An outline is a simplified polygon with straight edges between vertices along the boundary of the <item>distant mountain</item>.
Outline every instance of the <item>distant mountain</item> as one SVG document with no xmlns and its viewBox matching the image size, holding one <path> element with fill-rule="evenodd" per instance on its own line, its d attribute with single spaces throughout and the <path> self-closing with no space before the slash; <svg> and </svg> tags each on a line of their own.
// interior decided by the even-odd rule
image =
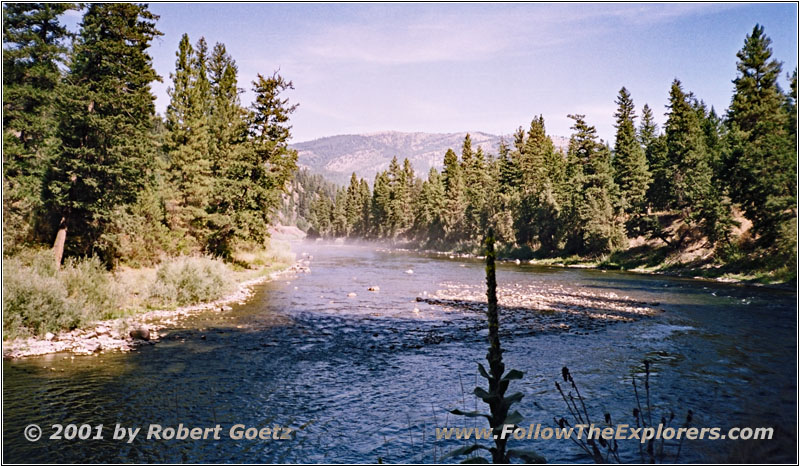
<svg viewBox="0 0 800 467">
<path fill-rule="evenodd" d="M 411 162 L 417 175 L 424 178 L 432 166 L 441 169 L 445 152 L 450 148 L 460 154 L 466 132 L 458 133 L 435 133 L 386 131 L 377 133 L 350 135 L 340 135 L 316 139 L 291 145 L 298 153 L 298 164 L 339 184 L 346 184 L 354 171 L 359 178 L 365 178 L 371 185 L 377 172 L 387 169 L 391 160 L 396 155 L 401 162 L 406 157 Z M 501 136 L 480 132 L 470 132 L 474 150 L 481 146 L 485 153 L 497 154 Z M 556 147 L 566 147 L 565 138 L 553 137 Z M 505 140 L 510 144 L 514 138 L 505 135 Z"/>
</svg>

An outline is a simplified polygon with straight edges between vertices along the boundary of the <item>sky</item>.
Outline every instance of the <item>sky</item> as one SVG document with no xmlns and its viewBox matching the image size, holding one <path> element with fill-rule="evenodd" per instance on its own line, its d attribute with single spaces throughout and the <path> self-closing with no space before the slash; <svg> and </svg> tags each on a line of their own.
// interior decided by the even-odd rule
<svg viewBox="0 0 800 467">
<path fill-rule="evenodd" d="M 157 109 L 162 115 L 168 103 L 167 91 L 180 36 L 187 32 L 193 44 L 203 35 L 210 45 L 221 41 L 238 64 L 243 104 L 252 102 L 251 84 L 257 73 L 270 75 L 277 70 L 296 87 L 286 95 L 299 106 L 292 118 L 293 142 L 341 134 L 378 132 L 388 130 L 434 132 L 481 131 L 496 134 L 511 134 L 519 126 L 528 127 L 532 118 L 542 113 L 549 135 L 570 136 L 570 114 L 584 114 L 602 138 L 613 143 L 615 100 L 622 85 L 628 88 L 638 109 L 646 102 L 655 110 L 657 122 L 663 123 L 669 88 L 674 77 L 681 80 L 684 87 L 721 113 L 729 106 L 736 74 L 736 53 L 757 22 L 772 40 L 773 57 L 782 62 L 785 75 L 797 67 L 798 41 L 797 5 L 793 3 L 593 3 L 525 4 L 473 3 L 403 4 L 152 3 L 149 8 L 160 17 L 156 27 L 164 33 L 150 48 L 153 64 L 164 82 L 153 85 Z M 784 76 L 780 83 L 786 90 L 788 81 Z"/>
</svg>

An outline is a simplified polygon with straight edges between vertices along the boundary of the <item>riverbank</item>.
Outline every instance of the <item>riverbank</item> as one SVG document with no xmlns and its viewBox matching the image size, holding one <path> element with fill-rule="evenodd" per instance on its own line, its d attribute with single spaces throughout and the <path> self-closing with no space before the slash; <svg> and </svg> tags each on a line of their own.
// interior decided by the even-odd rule
<svg viewBox="0 0 800 467">
<path fill-rule="evenodd" d="M 310 271 L 310 258 L 305 256 L 298 260 L 290 253 L 288 244 L 280 243 L 268 250 L 245 252 L 238 255 L 235 264 L 230 265 L 205 257 L 180 257 L 165 261 L 156 268 L 122 268 L 112 273 L 104 273 L 90 263 L 67 264 L 60 272 L 51 271 L 41 264 L 46 257 L 43 253 L 35 253 L 28 260 L 17 258 L 7 260 L 9 266 L 4 268 L 4 327 L 3 358 L 16 358 L 60 352 L 70 352 L 77 355 L 95 355 L 108 351 L 127 351 L 158 341 L 160 329 L 178 324 L 182 319 L 197 313 L 210 310 L 228 311 L 231 304 L 245 302 L 252 296 L 255 285 L 283 276 Z"/>
<path fill-rule="evenodd" d="M 20 338 L 3 342 L 3 357 L 11 359 L 63 352 L 70 352 L 76 355 L 96 355 L 110 351 L 131 351 L 143 345 L 153 345 L 160 339 L 159 330 L 176 325 L 183 319 L 200 312 L 211 310 L 228 311 L 234 303 L 243 304 L 253 295 L 255 286 L 270 280 L 274 280 L 283 276 L 310 271 L 308 259 L 302 259 L 285 269 L 240 282 L 234 292 L 217 300 L 170 309 L 152 310 L 129 317 L 99 321 L 86 328 L 47 334 L 43 337 Z"/>
<path fill-rule="evenodd" d="M 586 258 L 578 256 L 545 258 L 534 258 L 531 252 L 518 249 L 505 251 L 499 250 L 498 262 L 569 268 L 624 271 L 638 274 L 657 275 L 705 280 L 727 283 L 760 286 L 781 289 L 796 289 L 796 273 L 794 264 L 765 268 L 763 264 L 751 260 L 743 259 L 728 263 L 715 263 L 709 251 L 690 254 L 684 252 L 670 253 L 667 247 L 654 248 L 643 245 L 635 247 L 613 253 L 600 258 Z M 481 260 L 486 257 L 476 253 L 456 250 L 447 251 L 418 247 L 411 243 L 402 243 L 397 246 L 385 247 L 387 251 L 411 252 L 446 257 L 450 259 L 460 258 Z"/>
</svg>

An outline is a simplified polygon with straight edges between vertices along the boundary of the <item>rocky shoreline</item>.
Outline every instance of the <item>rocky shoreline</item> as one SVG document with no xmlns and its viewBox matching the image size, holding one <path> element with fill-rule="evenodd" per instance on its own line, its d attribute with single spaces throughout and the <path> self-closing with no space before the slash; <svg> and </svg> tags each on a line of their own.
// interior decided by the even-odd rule
<svg viewBox="0 0 800 467">
<path fill-rule="evenodd" d="M 70 352 L 76 355 L 96 355 L 110 351 L 129 352 L 143 345 L 152 345 L 160 339 L 159 330 L 176 325 L 178 320 L 206 310 L 229 311 L 233 303 L 243 304 L 252 297 L 256 285 L 290 274 L 310 271 L 310 258 L 305 257 L 286 269 L 239 283 L 234 292 L 218 300 L 166 310 L 154 310 L 132 316 L 97 322 L 87 328 L 59 332 L 58 334 L 48 333 L 43 337 L 22 338 L 3 342 L 3 359 L 12 359 L 64 352 Z"/>
<path fill-rule="evenodd" d="M 531 264 L 529 265 L 575 269 L 592 269 L 600 271 L 618 271 L 628 273 L 648 275 L 654 275 L 687 279 L 702 280 L 727 284 L 751 286 L 783 290 L 796 288 L 794 282 L 788 283 L 763 283 L 752 280 L 722 276 L 718 277 L 709 277 L 693 275 L 694 269 L 677 270 L 652 270 L 637 268 L 623 269 L 604 267 L 598 264 L 586 263 L 572 263 L 541 261 L 535 259 L 525 260 L 506 258 L 498 258 L 497 263 Z M 426 254 L 451 259 L 468 259 L 485 260 L 485 256 L 469 253 L 462 253 L 428 249 L 401 247 L 381 247 L 377 251 Z"/>
</svg>

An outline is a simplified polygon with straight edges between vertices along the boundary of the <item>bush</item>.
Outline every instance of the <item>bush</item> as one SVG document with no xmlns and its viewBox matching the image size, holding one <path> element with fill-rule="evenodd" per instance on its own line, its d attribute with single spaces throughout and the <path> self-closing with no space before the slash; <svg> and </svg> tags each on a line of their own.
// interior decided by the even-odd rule
<svg viewBox="0 0 800 467">
<path fill-rule="evenodd" d="M 203 256 L 182 256 L 162 264 L 157 270 L 155 283 L 151 287 L 150 296 L 155 306 L 164 305 L 180 306 L 195 303 L 215 300 L 233 291 L 235 284 L 231 277 L 231 272 L 222 261 Z"/>
<path fill-rule="evenodd" d="M 56 271 L 51 250 L 33 251 L 27 250 L 12 258 L 6 258 L 3 263 L 3 340 L 34 335 L 40 336 L 50 332 L 76 328 L 92 321 L 103 319 L 119 308 L 121 297 L 110 275 L 96 257 L 85 260 L 68 260 L 60 272 Z"/>
<path fill-rule="evenodd" d="M 88 320 L 99 320 L 112 318 L 124 304 L 124 293 L 119 285 L 113 280 L 113 276 L 106 271 L 101 261 L 95 257 L 78 261 L 69 258 L 59 274 L 60 280 L 65 286 L 70 298 L 79 305 Z"/>
<path fill-rule="evenodd" d="M 3 262 L 3 340 L 42 334 L 77 327 L 81 321 L 79 308 L 73 301 L 69 300 L 66 288 L 56 277 L 41 274 L 32 267 L 24 265 L 19 260 L 7 259 Z"/>
</svg>

